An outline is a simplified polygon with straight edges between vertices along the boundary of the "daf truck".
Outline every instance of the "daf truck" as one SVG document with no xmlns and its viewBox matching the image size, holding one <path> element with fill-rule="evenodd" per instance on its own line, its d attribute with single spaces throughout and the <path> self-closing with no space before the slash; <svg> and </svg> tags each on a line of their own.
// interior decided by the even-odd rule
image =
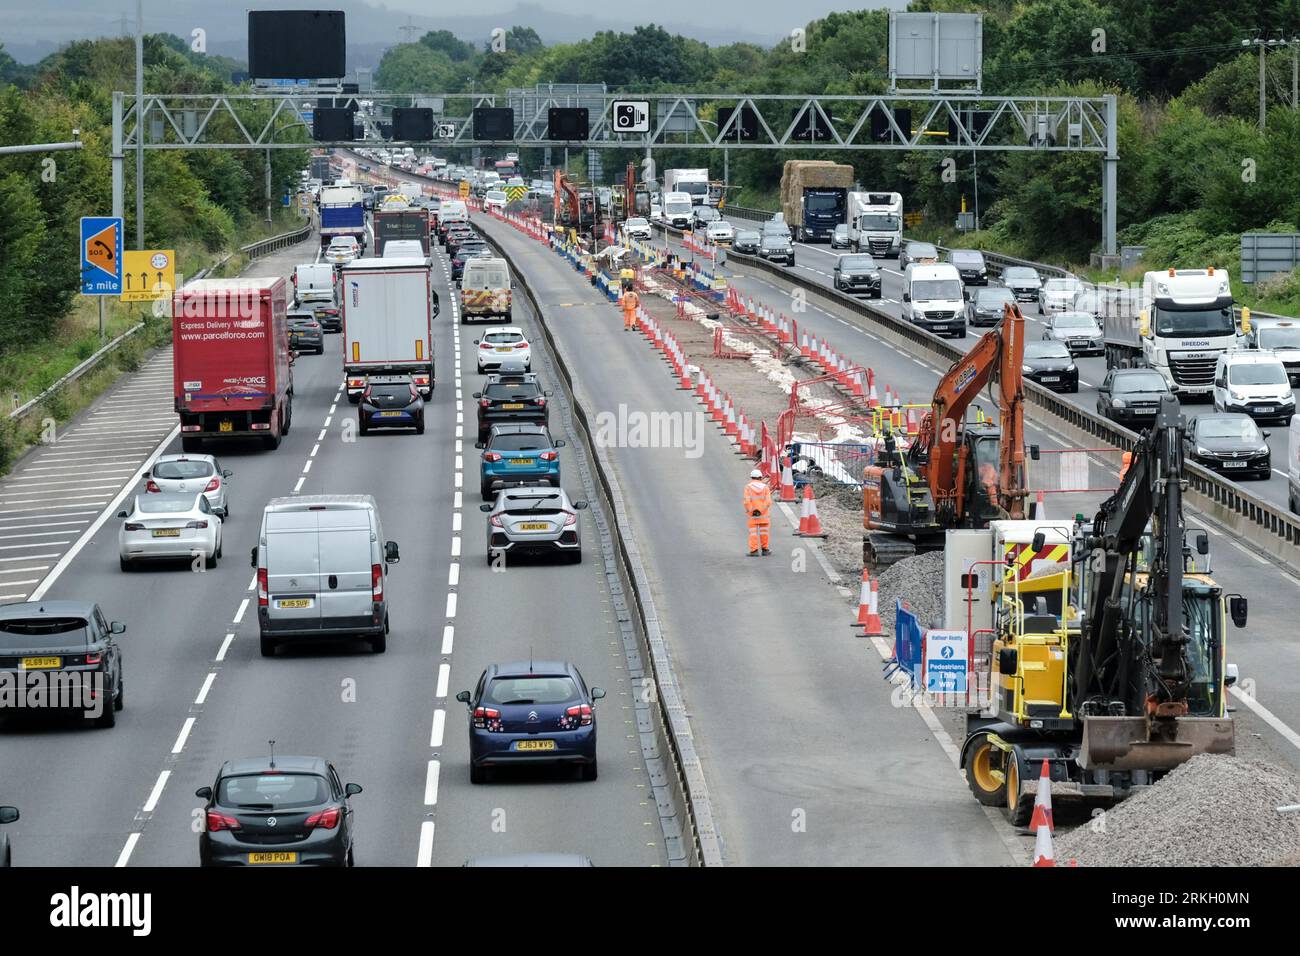
<svg viewBox="0 0 1300 956">
<path fill-rule="evenodd" d="M 848 195 L 853 185 L 854 171 L 852 166 L 825 161 L 811 160 L 787 160 L 784 167 L 780 190 L 784 220 L 791 227 L 796 242 L 830 241 L 836 226 L 846 222 L 848 214 Z"/>
<path fill-rule="evenodd" d="M 899 192 L 851 192 L 849 196 L 849 237 L 852 247 L 859 253 L 868 253 L 877 259 L 886 257 L 897 258 L 901 252 L 903 233 L 903 198 Z"/>
</svg>

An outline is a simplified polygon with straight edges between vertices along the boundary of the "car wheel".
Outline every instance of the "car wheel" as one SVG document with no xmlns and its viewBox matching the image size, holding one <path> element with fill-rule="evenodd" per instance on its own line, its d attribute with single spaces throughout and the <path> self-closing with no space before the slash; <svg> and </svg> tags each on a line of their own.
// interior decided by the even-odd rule
<svg viewBox="0 0 1300 956">
<path fill-rule="evenodd" d="M 349 403 L 355 405 L 359 404 L 360 398 L 361 397 L 360 393 L 352 394 L 350 393 L 348 396 Z"/>
<path fill-rule="evenodd" d="M 276 655 L 277 644 L 275 640 L 266 636 L 260 636 L 260 652 L 262 657 L 272 657 Z"/>
<path fill-rule="evenodd" d="M 570 563 L 577 564 L 581 564 L 583 560 L 583 554 L 580 547 L 572 552 L 571 553 L 569 559 Z"/>
<path fill-rule="evenodd" d="M 981 734 L 971 745 L 966 755 L 965 764 L 965 774 L 969 789 L 981 805 L 994 807 L 1002 805 L 1006 801 L 1005 782 L 994 777 L 996 750 L 991 743 L 988 734 Z"/>
<path fill-rule="evenodd" d="M 290 397 L 286 402 L 281 430 L 281 434 L 288 434 L 291 428 L 292 416 L 292 400 Z"/>
<path fill-rule="evenodd" d="M 124 707 L 124 679 L 119 669 L 119 675 L 117 683 L 117 691 L 113 706 L 114 710 L 121 711 Z"/>
<path fill-rule="evenodd" d="M 124 572 L 129 572 L 133 569 L 133 565 L 125 558 L 120 556 L 119 559 L 120 570 Z"/>
<path fill-rule="evenodd" d="M 205 556 L 204 563 L 205 569 L 213 569 L 217 567 L 219 556 L 215 551 L 212 555 Z"/>
<path fill-rule="evenodd" d="M 348 867 L 355 867 L 354 851 L 353 847 L 349 847 L 346 857 L 345 866 Z"/>
<path fill-rule="evenodd" d="M 281 442 L 281 436 L 277 434 L 273 434 L 263 438 L 263 445 L 268 450 L 277 450 Z"/>
<path fill-rule="evenodd" d="M 369 428 L 367 424 L 364 420 L 359 420 L 358 427 L 359 433 L 362 435 L 367 435 L 369 431 Z"/>
<path fill-rule="evenodd" d="M 581 772 L 581 779 L 585 781 L 595 781 L 598 777 L 598 762 L 594 758 L 590 763 L 582 765 Z"/>
<path fill-rule="evenodd" d="M 417 435 L 423 435 L 425 432 L 425 424 L 423 416 L 419 419 L 415 429 Z"/>
<path fill-rule="evenodd" d="M 223 540 L 219 537 L 216 551 L 214 557 L 220 559 L 223 555 Z"/>
<path fill-rule="evenodd" d="M 472 784 L 483 784 L 488 782 L 490 771 L 485 767 L 476 766 L 471 762 L 470 769 L 470 780 Z"/>
<path fill-rule="evenodd" d="M 113 728 L 116 724 L 116 710 L 111 704 L 105 707 L 104 711 L 99 717 L 94 720 L 94 725 L 98 728 Z"/>
<path fill-rule="evenodd" d="M 491 487 L 489 482 L 482 482 L 480 487 L 482 499 L 485 501 L 490 501 L 493 497 Z"/>
<path fill-rule="evenodd" d="M 376 654 L 384 653 L 386 649 L 387 628 L 384 632 L 369 639 L 372 652 Z"/>
<path fill-rule="evenodd" d="M 1068 392 L 1077 394 L 1079 391 L 1079 386 L 1078 382 L 1076 382 L 1068 388 Z"/>
</svg>

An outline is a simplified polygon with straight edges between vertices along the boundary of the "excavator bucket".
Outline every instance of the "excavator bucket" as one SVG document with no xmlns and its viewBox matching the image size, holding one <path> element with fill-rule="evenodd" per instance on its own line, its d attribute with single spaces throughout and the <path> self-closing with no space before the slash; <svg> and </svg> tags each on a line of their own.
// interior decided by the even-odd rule
<svg viewBox="0 0 1300 956">
<path fill-rule="evenodd" d="M 1085 769 L 1170 771 L 1200 753 L 1232 754 L 1235 746 L 1234 723 L 1230 718 L 1196 717 L 1181 717 L 1162 722 L 1158 731 L 1156 723 L 1144 717 L 1085 717 L 1083 723 L 1083 733 L 1080 763 Z"/>
</svg>

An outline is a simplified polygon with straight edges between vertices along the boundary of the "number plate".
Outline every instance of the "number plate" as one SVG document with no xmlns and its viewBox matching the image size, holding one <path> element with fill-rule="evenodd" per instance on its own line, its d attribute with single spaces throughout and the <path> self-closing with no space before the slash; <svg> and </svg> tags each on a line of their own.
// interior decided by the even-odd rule
<svg viewBox="0 0 1300 956">
<path fill-rule="evenodd" d="M 287 608 L 306 608 L 310 607 L 312 603 L 310 599 L 283 599 L 276 602 L 278 608 L 286 609 Z"/>
<path fill-rule="evenodd" d="M 165 528 L 161 529 L 154 529 L 152 532 L 152 536 L 156 538 L 171 537 L 179 537 L 180 533 L 180 529 L 172 528 Z"/>
<path fill-rule="evenodd" d="M 505 403 L 500 407 L 505 410 L 520 410 L 526 406 L 521 403 Z"/>
<path fill-rule="evenodd" d="M 392 417 L 399 417 L 404 413 L 397 411 L 382 411 L 376 413 L 376 417 L 383 417 L 387 418 Z"/>
<path fill-rule="evenodd" d="M 533 460 L 529 458 L 516 458 L 508 460 L 510 465 L 518 465 L 527 466 L 533 464 Z"/>
<path fill-rule="evenodd" d="M 219 432 L 233 432 L 233 421 L 224 420 L 219 423 Z"/>
<path fill-rule="evenodd" d="M 296 864 L 298 860 L 297 852 L 289 852 L 277 851 L 275 852 L 249 852 L 248 857 L 249 864 Z"/>
<path fill-rule="evenodd" d="M 521 751 L 548 751 L 557 749 L 555 740 L 522 740 L 516 742 L 516 750 Z"/>
<path fill-rule="evenodd" d="M 1076 348 L 1084 348 L 1088 347 L 1088 342 L 1085 340 L 1069 340 L 1069 346 Z"/>
<path fill-rule="evenodd" d="M 20 662 L 20 670 L 56 669 L 62 667 L 62 661 L 61 657 L 51 657 L 32 657 L 22 658 Z"/>
<path fill-rule="evenodd" d="M 551 524 L 544 522 L 525 522 L 518 526 L 520 530 L 527 531 L 544 531 L 549 530 Z"/>
<path fill-rule="evenodd" d="M 1225 468 L 1246 468 L 1247 462 L 1243 460 L 1241 461 L 1226 461 L 1222 463 Z"/>
<path fill-rule="evenodd" d="M 1060 381 L 1060 376 L 1042 376 L 1041 379 L 1042 382 L 1056 382 Z"/>
<path fill-rule="evenodd" d="M 495 351 L 501 353 L 513 351 L 513 346 L 506 346 L 504 347 L 496 347 Z"/>
<path fill-rule="evenodd" d="M 1255 410 L 1261 414 L 1272 414 L 1276 409 L 1272 406 L 1258 406 Z"/>
</svg>

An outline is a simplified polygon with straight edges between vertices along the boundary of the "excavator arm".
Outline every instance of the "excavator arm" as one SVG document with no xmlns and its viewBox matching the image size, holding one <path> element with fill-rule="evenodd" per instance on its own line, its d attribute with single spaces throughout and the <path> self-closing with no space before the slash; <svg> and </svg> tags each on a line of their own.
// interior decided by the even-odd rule
<svg viewBox="0 0 1300 956">
<path fill-rule="evenodd" d="M 577 188 L 565 173 L 557 168 L 554 173 L 554 221 L 559 225 L 577 227 L 580 222 L 580 213 L 581 207 Z"/>
</svg>

